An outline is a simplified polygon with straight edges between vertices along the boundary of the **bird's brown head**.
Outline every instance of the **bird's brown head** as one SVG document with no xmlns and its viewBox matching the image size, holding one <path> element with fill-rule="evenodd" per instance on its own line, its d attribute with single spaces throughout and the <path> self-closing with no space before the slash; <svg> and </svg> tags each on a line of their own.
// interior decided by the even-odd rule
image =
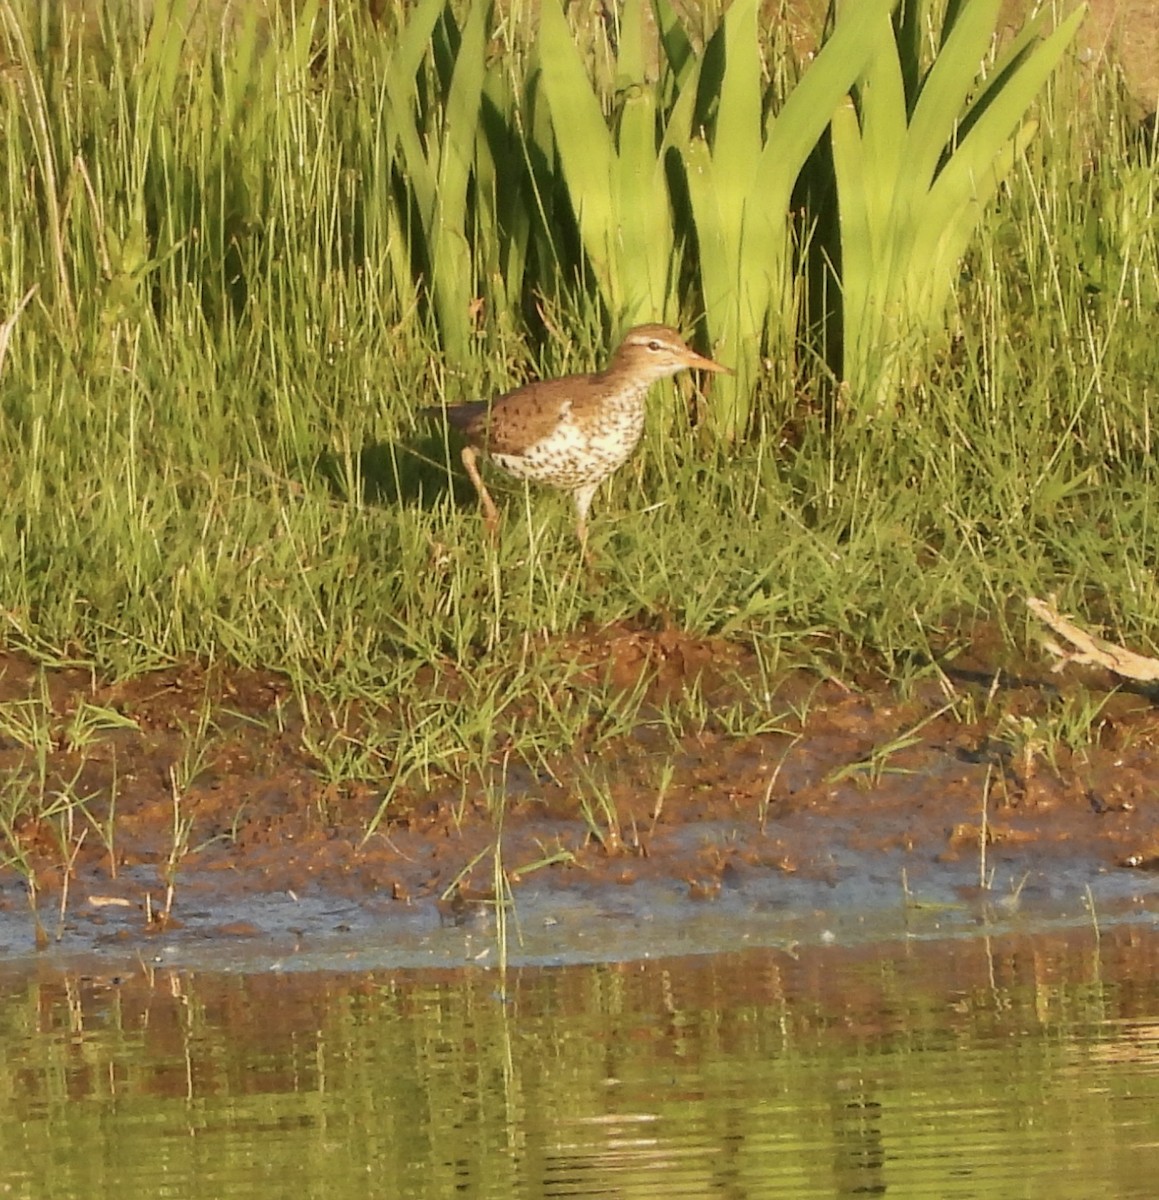
<svg viewBox="0 0 1159 1200">
<path fill-rule="evenodd" d="M 614 355 L 608 368 L 609 372 L 622 373 L 651 382 L 690 368 L 719 373 L 733 374 L 732 370 L 692 350 L 675 330 L 660 324 L 644 324 L 629 330 Z"/>
</svg>

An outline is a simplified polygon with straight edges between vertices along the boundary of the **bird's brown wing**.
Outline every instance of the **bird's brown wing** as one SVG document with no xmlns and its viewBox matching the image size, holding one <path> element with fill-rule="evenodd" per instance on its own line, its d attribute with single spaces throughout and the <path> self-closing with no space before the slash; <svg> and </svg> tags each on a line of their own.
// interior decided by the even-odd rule
<svg viewBox="0 0 1159 1200">
<path fill-rule="evenodd" d="M 604 370 L 581 376 L 575 376 L 571 381 L 570 395 L 572 400 L 572 413 L 576 420 L 582 424 L 593 414 L 608 402 L 609 388 L 613 388 L 617 385 L 609 379 L 608 371 Z"/>
<path fill-rule="evenodd" d="M 461 426 L 473 440 L 478 440 L 490 452 L 502 454 L 520 454 L 555 430 L 568 411 L 584 402 L 591 385 L 591 376 L 571 376 L 566 378 L 533 382 L 500 396 L 491 404 L 489 413 L 477 420 L 468 428 Z"/>
<path fill-rule="evenodd" d="M 576 375 L 557 379 L 532 382 L 499 396 L 493 401 L 473 401 L 426 410 L 431 415 L 445 414 L 448 424 L 459 431 L 472 443 L 490 452 L 502 454 L 520 454 L 556 429 L 566 413 L 573 410 L 580 413 L 599 403 L 602 395 L 597 375 Z"/>
<path fill-rule="evenodd" d="M 498 453 L 519 454 L 555 430 L 574 402 L 577 378 L 568 378 L 533 382 L 505 394 L 494 401 L 489 422 L 489 449 Z"/>
</svg>

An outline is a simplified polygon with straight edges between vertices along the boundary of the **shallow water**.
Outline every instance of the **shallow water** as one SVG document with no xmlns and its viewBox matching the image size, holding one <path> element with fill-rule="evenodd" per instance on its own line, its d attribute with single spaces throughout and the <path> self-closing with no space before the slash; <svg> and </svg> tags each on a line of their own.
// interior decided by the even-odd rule
<svg viewBox="0 0 1159 1200">
<path fill-rule="evenodd" d="M 1159 937 L 1150 921 L 1097 932 L 1093 925 L 1061 932 L 839 946 L 818 944 L 656 960 L 511 969 L 504 982 L 496 969 L 211 972 L 138 966 L 119 977 L 55 969 L 49 961 L 0 968 L 0 1194 L 36 1198 L 130 1196 L 791 1196 L 1072 1197 L 1154 1195 L 1159 1163 Z"/>
</svg>

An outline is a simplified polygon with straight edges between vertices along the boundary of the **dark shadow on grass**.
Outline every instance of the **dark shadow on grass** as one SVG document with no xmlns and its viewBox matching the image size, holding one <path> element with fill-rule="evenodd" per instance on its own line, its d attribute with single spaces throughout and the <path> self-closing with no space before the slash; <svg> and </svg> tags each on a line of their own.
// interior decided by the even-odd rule
<svg viewBox="0 0 1159 1200">
<path fill-rule="evenodd" d="M 336 497 L 348 501 L 354 488 L 360 490 L 362 502 L 385 507 L 416 507 L 431 511 L 449 492 L 456 507 L 470 507 L 477 503 L 473 488 L 459 464 L 460 446 L 453 438 L 449 447 L 442 432 L 421 435 L 404 441 L 375 443 L 365 446 L 358 454 L 357 463 L 349 463 L 337 453 L 325 450 L 316 461 L 316 471 Z"/>
</svg>

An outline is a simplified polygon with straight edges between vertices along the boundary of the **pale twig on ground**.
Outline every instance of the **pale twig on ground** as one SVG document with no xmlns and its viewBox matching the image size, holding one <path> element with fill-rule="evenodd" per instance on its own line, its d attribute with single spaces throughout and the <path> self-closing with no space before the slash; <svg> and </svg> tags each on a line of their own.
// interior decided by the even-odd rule
<svg viewBox="0 0 1159 1200">
<path fill-rule="evenodd" d="M 1121 676 L 1143 682 L 1159 681 L 1159 659 L 1141 655 L 1088 633 L 1058 613 L 1052 605 L 1035 597 L 1028 597 L 1027 602 L 1029 609 L 1074 649 L 1066 650 L 1049 640 L 1044 643 L 1047 649 L 1059 659 L 1053 669 L 1058 672 L 1071 663 L 1103 667 Z"/>
</svg>

